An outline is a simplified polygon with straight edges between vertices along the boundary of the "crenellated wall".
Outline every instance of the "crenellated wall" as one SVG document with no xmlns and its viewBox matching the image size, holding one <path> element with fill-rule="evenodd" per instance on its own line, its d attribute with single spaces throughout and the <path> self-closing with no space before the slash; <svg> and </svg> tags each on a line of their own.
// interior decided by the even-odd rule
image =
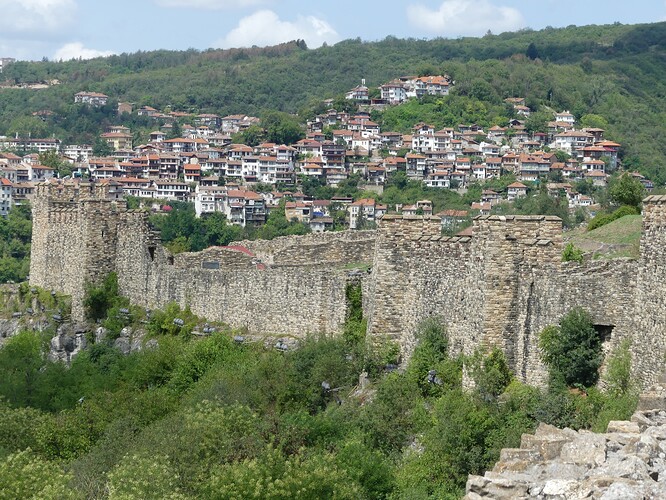
<svg viewBox="0 0 666 500">
<path fill-rule="evenodd" d="M 471 353 L 480 345 L 501 347 L 519 379 L 538 384 L 546 379 L 537 344 L 538 334 L 545 326 L 555 323 L 574 306 L 582 306 L 592 314 L 608 352 L 626 338 L 631 339 L 635 371 L 646 386 L 654 381 L 663 368 L 666 345 L 666 266 L 666 197 L 648 197 L 645 202 L 641 259 L 562 263 L 562 227 L 559 218 L 546 216 L 480 216 L 473 221 L 472 236 L 443 237 L 439 217 L 385 215 L 376 231 L 352 231 L 277 238 L 271 241 L 242 241 L 228 247 L 213 247 L 202 252 L 173 255 L 160 244 L 159 234 L 151 229 L 145 212 L 129 210 L 108 185 L 79 183 L 39 185 L 33 209 L 33 239 L 31 259 L 31 284 L 73 295 L 73 316 L 81 317 L 85 282 L 98 282 L 112 270 L 118 274 L 120 291 L 134 303 L 153 309 L 174 301 L 199 315 L 246 329 L 252 334 L 302 336 L 310 332 L 340 333 L 347 313 L 346 286 L 351 281 L 361 281 L 370 348 L 388 340 L 399 342 L 405 360 L 412 353 L 419 322 L 436 315 L 445 321 L 454 351 Z M 363 269 L 372 266 L 370 275 Z"/>
</svg>

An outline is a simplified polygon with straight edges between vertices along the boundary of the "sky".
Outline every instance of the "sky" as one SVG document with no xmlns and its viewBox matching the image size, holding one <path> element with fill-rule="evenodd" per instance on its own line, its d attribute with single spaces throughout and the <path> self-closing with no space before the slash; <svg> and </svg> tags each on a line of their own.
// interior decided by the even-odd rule
<svg viewBox="0 0 666 500">
<path fill-rule="evenodd" d="M 388 36 L 419 38 L 481 36 L 489 30 L 494 34 L 526 28 L 563 27 L 570 25 L 608 24 L 616 22 L 627 24 L 666 21 L 666 0 L 440 0 L 196 0 L 0 0 L 0 57 L 12 57 L 23 60 L 88 58 L 119 53 L 165 49 L 175 50 L 264 46 L 302 38 L 311 49 L 354 37 L 369 41 L 381 40 Z"/>
</svg>

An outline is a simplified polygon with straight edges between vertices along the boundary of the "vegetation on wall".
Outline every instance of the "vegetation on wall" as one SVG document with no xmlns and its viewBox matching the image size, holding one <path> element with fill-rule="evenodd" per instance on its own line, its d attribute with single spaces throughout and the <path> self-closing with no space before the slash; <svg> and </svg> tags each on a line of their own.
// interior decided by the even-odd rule
<svg viewBox="0 0 666 500">
<path fill-rule="evenodd" d="M 46 360 L 43 354 L 47 337 L 28 330 L 8 339 L 0 354 L 0 486 L 14 498 L 351 498 L 453 498 L 461 494 L 468 473 L 482 473 L 498 459 L 500 448 L 518 445 L 522 433 L 533 430 L 538 420 L 580 428 L 597 428 L 610 418 L 622 418 L 634 403 L 626 345 L 609 360 L 607 393 L 588 388 L 587 396 L 556 389 L 541 391 L 515 381 L 501 351 L 480 349 L 468 359 L 452 352 L 441 321 L 434 317 L 421 325 L 414 354 L 403 372 L 378 365 L 366 386 L 357 386 L 359 373 L 377 361 L 367 349 L 359 325 L 363 323 L 360 288 L 351 284 L 346 293 L 351 308 L 345 335 L 338 337 L 308 337 L 298 349 L 276 350 L 261 343 L 235 342 L 233 337 L 243 333 L 220 329 L 204 337 L 191 335 L 188 325 L 201 325 L 203 320 L 170 305 L 163 311 L 153 311 L 146 324 L 147 337 L 156 341 L 152 347 L 123 356 L 108 339 L 77 355 L 69 367 Z M 467 364 L 476 389 L 462 391 L 462 362 Z M 183 328 L 174 324 L 175 318 L 183 319 Z"/>
</svg>

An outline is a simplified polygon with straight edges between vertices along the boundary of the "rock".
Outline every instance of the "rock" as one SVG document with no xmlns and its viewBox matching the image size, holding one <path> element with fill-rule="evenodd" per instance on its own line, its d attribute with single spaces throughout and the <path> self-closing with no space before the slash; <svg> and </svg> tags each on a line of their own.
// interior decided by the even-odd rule
<svg viewBox="0 0 666 500">
<path fill-rule="evenodd" d="M 602 468 L 594 469 L 589 472 L 589 476 L 599 475 L 643 481 L 651 480 L 648 464 L 636 456 L 630 455 L 622 457 L 614 457 L 605 464 Z"/>
<path fill-rule="evenodd" d="M 64 362 L 69 364 L 74 357 L 82 350 L 86 348 L 88 343 L 86 335 L 86 329 L 84 325 L 75 325 L 68 323 L 63 323 L 57 329 L 56 335 L 50 340 L 50 349 L 48 355 L 48 359 L 55 362 Z"/>
<path fill-rule="evenodd" d="M 107 332 L 106 328 L 99 326 L 95 331 L 95 335 L 94 339 L 95 343 L 99 343 L 104 341 L 107 337 Z"/>
<path fill-rule="evenodd" d="M 655 409 L 635 414 L 629 422 L 612 421 L 606 434 L 596 434 L 586 431 L 561 430 L 550 426 L 540 425 L 534 435 L 522 435 L 521 449 L 505 449 L 501 451 L 499 462 L 483 476 L 470 476 L 467 487 L 467 499 L 492 498 L 497 499 L 520 498 L 535 498 L 541 500 L 565 500 L 589 498 L 610 500 L 666 498 L 666 411 Z"/>
<path fill-rule="evenodd" d="M 640 433 L 640 428 L 638 422 L 618 421 L 610 421 L 607 427 L 607 433 L 623 433 L 636 434 Z"/>
<path fill-rule="evenodd" d="M 576 439 L 564 445 L 561 452 L 560 457 L 563 462 L 581 465 L 586 465 L 589 467 L 597 466 L 605 462 L 606 458 L 606 439 L 603 435 L 590 433 L 580 433 Z"/>
<path fill-rule="evenodd" d="M 129 339 L 126 337 L 121 336 L 116 339 L 113 344 L 113 347 L 119 350 L 123 354 L 128 355 L 131 351 L 131 345 Z"/>
<path fill-rule="evenodd" d="M 543 495 L 547 498 L 573 498 L 579 488 L 579 481 L 571 480 L 553 479 L 555 480 L 550 480 L 545 483 L 541 493 Z"/>
<path fill-rule="evenodd" d="M 159 347 L 159 343 L 157 339 L 150 339 L 145 343 L 144 348 L 144 349 L 149 350 L 155 349 Z"/>
<path fill-rule="evenodd" d="M 600 500 L 642 500 L 644 497 L 643 493 L 636 490 L 636 485 L 632 485 L 621 482 L 615 482 L 609 486 L 609 488 L 601 495 Z"/>
</svg>

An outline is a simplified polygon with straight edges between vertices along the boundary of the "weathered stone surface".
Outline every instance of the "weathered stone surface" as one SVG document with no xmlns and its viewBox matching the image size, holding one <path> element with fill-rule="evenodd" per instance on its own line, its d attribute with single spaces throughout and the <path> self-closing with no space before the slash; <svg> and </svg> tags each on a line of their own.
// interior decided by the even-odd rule
<svg viewBox="0 0 666 500">
<path fill-rule="evenodd" d="M 609 352 L 624 339 L 632 339 L 633 368 L 646 387 L 661 374 L 666 346 L 666 286 L 666 268 L 663 264 L 666 247 L 666 199 L 650 197 L 643 208 L 644 225 L 640 259 L 562 263 L 562 221 L 551 216 L 480 216 L 474 219 L 472 237 L 441 238 L 439 218 L 387 216 L 381 220 L 377 231 L 353 231 L 280 238 L 270 241 L 239 242 L 230 248 L 211 248 L 202 252 L 173 255 L 161 245 L 159 235 L 149 226 L 147 213 L 128 210 L 122 196 L 110 184 L 65 182 L 37 185 L 33 207 L 33 237 L 31 249 L 31 284 L 72 295 L 72 318 L 82 318 L 84 283 L 98 282 L 111 271 L 117 272 L 120 292 L 136 304 L 153 309 L 174 301 L 203 317 L 245 329 L 252 335 L 304 337 L 308 332 L 340 333 L 347 314 L 346 286 L 351 279 L 361 283 L 371 346 L 389 339 L 400 343 L 404 360 L 412 353 L 419 323 L 435 314 L 445 319 L 452 351 L 470 353 L 480 345 L 501 347 L 518 379 L 533 384 L 543 384 L 545 375 L 536 335 L 547 325 L 554 324 L 575 305 L 588 309 L 604 334 L 604 351 Z M 666 396 L 662 391 L 643 397 L 641 408 L 666 407 Z M 349 276 L 349 268 L 359 264 L 372 267 L 372 273 Z"/>
<path fill-rule="evenodd" d="M 56 335 L 50 340 L 50 349 L 48 355 L 49 360 L 64 362 L 69 364 L 76 355 L 87 347 L 88 343 L 86 336 L 86 329 L 84 325 L 73 324 L 69 323 L 64 323 L 57 328 Z"/>
<path fill-rule="evenodd" d="M 616 431 L 605 434 L 594 434 L 587 431 L 560 430 L 550 426 L 540 426 L 534 439 L 523 438 L 520 449 L 502 449 L 500 460 L 491 471 L 482 476 L 469 476 L 466 499 L 491 498 L 536 498 L 546 500 L 565 500 L 589 498 L 600 499 L 623 499 L 666 498 L 666 454 L 660 446 L 666 442 L 658 437 L 666 437 L 666 414 L 662 411 L 636 412 L 630 422 L 610 422 L 609 429 Z M 565 441 L 559 451 L 544 460 L 541 451 L 548 438 L 559 444 Z M 618 440 L 633 439 L 633 447 L 629 445 L 619 446 Z"/>
<path fill-rule="evenodd" d="M 639 434 L 640 430 L 639 424 L 635 422 L 621 421 L 610 421 L 607 427 L 607 433 L 624 433 Z"/>
</svg>

